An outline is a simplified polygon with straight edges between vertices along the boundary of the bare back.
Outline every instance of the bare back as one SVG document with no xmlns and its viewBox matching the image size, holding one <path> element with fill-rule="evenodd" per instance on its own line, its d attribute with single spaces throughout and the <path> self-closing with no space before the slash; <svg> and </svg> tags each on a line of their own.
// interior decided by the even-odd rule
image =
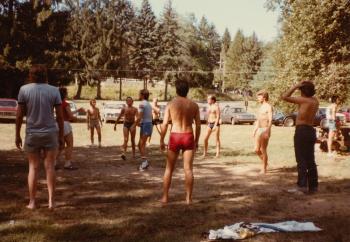
<svg viewBox="0 0 350 242">
<path fill-rule="evenodd" d="M 199 120 L 199 108 L 197 104 L 190 100 L 186 98 L 181 97 L 177 97 L 170 102 L 169 101 L 168 108 L 170 117 L 169 117 L 172 121 L 172 132 L 184 133 L 187 132 L 193 132 L 193 130 L 192 125 L 194 121 Z"/>
<path fill-rule="evenodd" d="M 130 106 L 132 107 L 128 107 L 128 106 L 124 108 L 124 122 L 133 123 L 135 122 L 137 113 L 138 112 L 137 108 Z"/>
<path fill-rule="evenodd" d="M 306 125 L 313 126 L 314 122 L 314 119 L 319 106 L 319 103 L 317 99 L 313 97 L 307 98 L 309 97 L 303 97 L 303 102 L 301 103 L 299 103 L 298 113 L 296 121 L 296 125 Z"/>
</svg>

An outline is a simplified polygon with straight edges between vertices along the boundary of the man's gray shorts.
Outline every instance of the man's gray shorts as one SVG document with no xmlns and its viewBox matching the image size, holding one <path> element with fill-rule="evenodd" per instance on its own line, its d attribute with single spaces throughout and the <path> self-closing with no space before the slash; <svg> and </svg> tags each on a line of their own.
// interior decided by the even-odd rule
<svg viewBox="0 0 350 242">
<path fill-rule="evenodd" d="M 25 137 L 24 148 L 25 151 L 29 153 L 33 153 L 40 152 L 40 150 L 57 150 L 59 147 L 58 137 L 58 133 L 56 132 L 53 132 L 49 133 L 27 133 Z"/>
</svg>

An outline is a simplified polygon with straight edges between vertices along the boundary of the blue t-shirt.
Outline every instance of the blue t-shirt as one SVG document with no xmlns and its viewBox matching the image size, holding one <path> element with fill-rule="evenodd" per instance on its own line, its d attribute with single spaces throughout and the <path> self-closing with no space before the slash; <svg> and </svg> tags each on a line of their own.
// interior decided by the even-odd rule
<svg viewBox="0 0 350 242">
<path fill-rule="evenodd" d="M 139 106 L 139 112 L 142 112 L 143 114 L 141 118 L 141 123 L 147 123 L 151 122 L 152 124 L 152 107 L 150 103 L 146 100 L 143 100 Z"/>
<path fill-rule="evenodd" d="M 21 87 L 18 95 L 18 103 L 25 105 L 26 115 L 26 133 L 44 133 L 57 132 L 58 130 L 56 125 L 56 121 L 54 115 L 54 105 L 61 105 L 61 99 L 59 91 L 56 87 L 49 85 L 45 83 L 31 83 L 25 85 Z"/>
</svg>

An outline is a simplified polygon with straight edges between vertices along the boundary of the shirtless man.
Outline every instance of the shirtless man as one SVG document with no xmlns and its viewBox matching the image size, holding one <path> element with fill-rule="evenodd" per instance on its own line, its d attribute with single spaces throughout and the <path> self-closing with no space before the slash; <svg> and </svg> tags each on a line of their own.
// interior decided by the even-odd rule
<svg viewBox="0 0 350 242">
<path fill-rule="evenodd" d="M 131 97 L 127 97 L 126 101 L 127 105 L 127 106 L 122 109 L 115 123 L 114 127 L 114 131 L 116 131 L 116 127 L 120 119 L 124 116 L 123 129 L 124 140 L 123 147 L 123 152 L 121 156 L 122 160 L 126 160 L 126 156 L 125 155 L 127 148 L 127 147 L 129 135 L 130 132 L 132 146 L 133 158 L 135 158 L 135 144 L 136 126 L 132 126 L 135 122 L 136 116 L 138 115 L 138 111 L 137 108 L 133 107 L 133 100 Z"/>
<path fill-rule="evenodd" d="M 168 202 L 168 194 L 171 183 L 172 175 L 180 150 L 182 150 L 182 153 L 184 165 L 186 192 L 186 203 L 189 204 L 192 202 L 193 179 L 193 165 L 194 153 L 198 147 L 201 125 L 198 105 L 192 101 L 186 98 L 189 90 L 189 86 L 187 81 L 178 79 L 175 83 L 177 96 L 167 105 L 164 116 L 163 123 L 161 129 L 161 135 L 160 142 L 161 150 L 165 151 L 165 146 L 164 139 L 167 131 L 169 120 L 172 120 L 172 129 L 170 135 L 167 156 L 167 161 L 163 181 L 163 194 L 161 202 L 165 204 Z M 195 122 L 196 129 L 195 130 L 195 135 L 193 135 L 192 123 Z"/>
<path fill-rule="evenodd" d="M 160 118 L 160 108 L 158 104 L 158 98 L 154 97 L 156 98 L 153 98 L 152 107 L 152 120 L 153 126 L 155 126 L 159 134 L 160 134 L 160 123 L 161 125 Z M 152 135 L 150 136 L 148 140 L 148 144 L 150 144 Z"/>
<path fill-rule="evenodd" d="M 255 141 L 255 152 L 259 157 L 263 163 L 263 167 L 260 173 L 265 175 L 267 172 L 268 161 L 267 148 L 269 140 L 271 133 L 272 122 L 273 110 L 272 106 L 268 103 L 269 97 L 268 93 L 264 90 L 262 90 L 257 93 L 257 97 L 258 101 L 261 105 L 261 106 L 258 112 L 258 116 L 253 134 Z"/>
<path fill-rule="evenodd" d="M 210 136 L 213 131 L 216 131 L 216 157 L 218 158 L 220 154 L 221 141 L 220 140 L 220 110 L 219 106 L 216 102 L 216 97 L 212 95 L 209 95 L 207 101 L 209 106 L 208 107 L 208 117 L 207 124 L 208 126 L 206 135 L 204 139 L 204 149 L 203 158 L 206 157 L 208 149 L 208 141 Z"/>
<path fill-rule="evenodd" d="M 292 87 L 281 96 L 282 100 L 292 103 L 298 104 L 298 113 L 296 121 L 296 127 L 294 139 L 294 145 L 298 171 L 297 191 L 305 192 L 309 191 L 311 193 L 316 192 L 318 187 L 318 176 L 314 153 L 314 148 L 316 140 L 316 131 L 313 127 L 314 119 L 319 106 L 319 103 L 316 97 L 314 97 L 315 92 L 315 88 L 313 83 L 309 81 L 302 81 Z M 301 91 L 301 96 L 297 97 L 291 97 L 292 95 L 297 89 Z"/>
<path fill-rule="evenodd" d="M 93 146 L 94 144 L 94 129 L 96 129 L 98 136 L 99 147 L 101 147 L 101 131 L 102 121 L 100 115 L 99 109 L 96 106 L 96 101 L 97 100 L 94 99 L 90 100 L 90 107 L 87 112 L 87 126 L 88 130 L 90 130 L 91 145 Z"/>
</svg>

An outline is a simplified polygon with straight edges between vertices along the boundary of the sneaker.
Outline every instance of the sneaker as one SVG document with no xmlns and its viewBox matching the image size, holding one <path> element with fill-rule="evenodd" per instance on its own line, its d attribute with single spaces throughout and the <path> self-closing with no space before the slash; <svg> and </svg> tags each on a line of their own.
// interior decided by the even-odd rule
<svg viewBox="0 0 350 242">
<path fill-rule="evenodd" d="M 308 192 L 307 188 L 302 187 L 298 187 L 296 188 L 288 189 L 287 192 L 290 193 L 298 195 L 303 195 L 307 193 Z"/>
<path fill-rule="evenodd" d="M 125 162 L 126 158 L 125 154 L 122 154 L 121 157 Z"/>
<path fill-rule="evenodd" d="M 149 166 L 148 160 L 144 160 L 141 164 L 139 168 L 140 171 L 142 171 L 146 170 Z"/>
</svg>

